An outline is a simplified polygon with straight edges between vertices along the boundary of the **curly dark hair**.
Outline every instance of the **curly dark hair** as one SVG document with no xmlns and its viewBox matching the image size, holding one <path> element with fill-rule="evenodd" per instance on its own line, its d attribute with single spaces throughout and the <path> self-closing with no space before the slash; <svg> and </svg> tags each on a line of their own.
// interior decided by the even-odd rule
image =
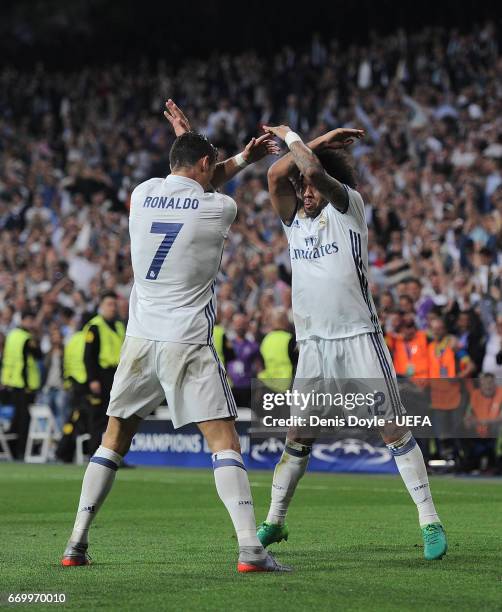
<svg viewBox="0 0 502 612">
<path fill-rule="evenodd" d="M 330 149 L 325 149 L 315 152 L 324 169 L 328 174 L 342 183 L 354 189 L 357 184 L 357 175 L 351 159 L 349 155 L 343 151 Z M 299 197 L 301 198 L 303 183 L 303 179 L 298 170 L 290 179 Z"/>
<path fill-rule="evenodd" d="M 324 149 L 316 153 L 316 154 L 326 172 L 331 176 L 346 185 L 352 188 L 355 188 L 357 184 L 357 175 L 350 156 L 346 153 L 340 150 Z"/>
</svg>

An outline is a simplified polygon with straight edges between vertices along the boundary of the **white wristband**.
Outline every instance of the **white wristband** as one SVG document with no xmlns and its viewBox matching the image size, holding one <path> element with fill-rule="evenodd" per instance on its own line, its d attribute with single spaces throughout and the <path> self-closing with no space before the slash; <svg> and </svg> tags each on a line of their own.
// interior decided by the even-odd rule
<svg viewBox="0 0 502 612">
<path fill-rule="evenodd" d="M 300 136 L 295 132 L 291 130 L 286 134 L 285 138 L 285 142 L 289 149 L 292 143 L 300 141 L 301 142 L 302 140 Z"/>
<path fill-rule="evenodd" d="M 235 163 L 241 168 L 244 168 L 248 166 L 249 164 L 244 158 L 242 153 L 238 153 L 234 158 Z"/>
</svg>

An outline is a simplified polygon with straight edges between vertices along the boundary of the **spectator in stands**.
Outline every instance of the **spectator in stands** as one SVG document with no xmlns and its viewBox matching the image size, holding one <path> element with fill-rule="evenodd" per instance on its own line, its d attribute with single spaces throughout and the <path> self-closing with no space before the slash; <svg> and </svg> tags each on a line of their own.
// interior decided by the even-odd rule
<svg viewBox="0 0 502 612">
<path fill-rule="evenodd" d="M 62 436 L 58 444 L 56 455 L 59 460 L 69 463 L 73 461 L 76 447 L 76 438 L 81 435 L 91 433 L 90 421 L 91 412 L 98 402 L 90 402 L 87 371 L 85 363 L 85 354 L 87 330 L 87 324 L 93 317 L 85 312 L 81 319 L 79 330 L 72 334 L 67 341 L 64 347 L 63 363 L 65 387 L 69 396 L 69 413 L 62 429 Z"/>
<path fill-rule="evenodd" d="M 66 393 L 64 388 L 63 373 L 63 338 L 61 332 L 56 325 L 50 331 L 50 348 L 44 358 L 44 364 L 43 397 L 43 401 L 49 405 L 54 416 L 59 429 L 61 429 L 66 415 Z"/>
<path fill-rule="evenodd" d="M 221 323 L 217 314 L 217 322 L 214 326 L 213 333 L 213 343 L 219 358 L 221 362 L 224 366 L 235 357 L 235 355 L 231 343 L 226 334 L 225 329 Z"/>
<path fill-rule="evenodd" d="M 416 313 L 417 326 L 420 330 L 424 330 L 427 326 L 427 315 L 434 305 L 434 303 L 431 297 L 423 295 L 422 284 L 418 279 L 411 279 L 407 284 L 406 290 L 408 295 L 410 296 L 413 302 Z"/>
<path fill-rule="evenodd" d="M 431 412 L 433 428 L 441 455 L 453 458 L 458 458 L 459 452 L 459 444 L 451 439 L 459 436 L 462 430 L 463 408 L 462 386 L 459 379 L 470 377 L 476 368 L 465 349 L 460 348 L 455 337 L 448 335 L 445 322 L 442 318 L 434 317 L 431 322 L 432 339 L 428 346 L 429 358 L 430 398 Z"/>
<path fill-rule="evenodd" d="M 267 387 L 276 391 L 284 391 L 290 387 L 298 358 L 295 338 L 285 310 L 281 307 L 277 307 L 272 311 L 271 318 L 271 330 L 263 339 L 260 346 L 260 351 L 264 366 L 262 371 L 259 373 L 259 377 Z"/>
<path fill-rule="evenodd" d="M 30 420 L 29 406 L 34 402 L 35 396 L 40 387 L 41 376 L 38 361 L 43 356 L 35 335 L 36 330 L 34 314 L 30 311 L 22 311 L 20 325 L 9 333 L 6 338 L 2 360 L 1 383 L 10 393 L 10 401 L 14 407 L 14 415 L 8 433 L 16 434 L 17 438 L 13 440 L 11 444 L 13 456 L 18 459 L 24 458 Z"/>
<path fill-rule="evenodd" d="M 91 438 L 89 446 L 91 456 L 100 445 L 102 436 L 106 428 L 108 420 L 106 413 L 108 406 L 113 380 L 119 362 L 121 349 L 125 336 L 125 326 L 117 317 L 117 295 L 112 292 L 104 292 L 100 298 L 98 314 L 89 321 L 86 328 L 84 359 L 89 390 L 92 396 L 90 412 L 89 427 Z"/>
<path fill-rule="evenodd" d="M 493 470 L 496 466 L 496 444 L 502 428 L 502 386 L 498 385 L 492 373 L 483 373 L 479 380 L 479 387 L 469 384 L 469 407 L 465 417 L 465 423 L 471 435 L 475 437 L 464 440 L 463 446 L 465 455 L 464 460 L 464 469 L 468 470 L 481 469 L 485 471 L 489 469 Z"/>
<path fill-rule="evenodd" d="M 257 374 L 259 367 L 259 346 L 254 337 L 249 331 L 249 318 L 244 314 L 238 313 L 233 316 L 232 323 L 232 328 L 229 334 L 230 341 L 233 352 L 233 358 L 227 363 L 227 372 L 232 384 L 232 390 L 236 403 L 238 407 L 250 407 L 251 397 L 251 381 Z"/>
<path fill-rule="evenodd" d="M 392 348 L 394 365 L 397 375 L 408 378 L 421 380 L 429 378 L 429 352 L 427 334 L 423 331 L 417 330 L 414 313 L 410 312 L 402 315 L 399 332 L 395 337 Z"/>
<path fill-rule="evenodd" d="M 427 392 L 429 373 L 429 357 L 428 338 L 426 332 L 417 329 L 415 312 L 400 313 L 400 321 L 398 332 L 392 335 L 389 345 L 393 359 L 394 365 L 398 378 L 401 398 L 408 413 L 412 415 L 423 416 L 430 416 L 430 408 Z M 424 427 L 420 430 L 415 427 L 415 436 L 424 456 L 426 464 L 430 456 L 429 440 L 431 435 L 431 428 Z"/>
<path fill-rule="evenodd" d="M 458 339 L 458 347 L 466 351 L 469 356 L 471 361 L 475 367 L 471 376 L 476 376 L 481 370 L 485 352 L 485 339 L 483 326 L 480 318 L 478 314 L 472 310 L 459 313 L 456 323 L 456 335 Z"/>
</svg>

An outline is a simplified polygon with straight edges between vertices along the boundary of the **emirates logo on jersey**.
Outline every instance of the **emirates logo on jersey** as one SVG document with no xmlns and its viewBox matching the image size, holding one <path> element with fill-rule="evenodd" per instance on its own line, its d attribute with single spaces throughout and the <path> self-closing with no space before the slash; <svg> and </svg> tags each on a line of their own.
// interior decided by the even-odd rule
<svg viewBox="0 0 502 612">
<path fill-rule="evenodd" d="M 339 252 L 339 248 L 336 242 L 334 242 L 327 244 L 322 244 L 318 245 L 310 236 L 306 241 L 308 243 L 306 248 L 298 248 L 290 247 L 290 256 L 292 261 L 297 260 L 313 260 L 318 259 L 327 255 L 332 255 Z"/>
</svg>

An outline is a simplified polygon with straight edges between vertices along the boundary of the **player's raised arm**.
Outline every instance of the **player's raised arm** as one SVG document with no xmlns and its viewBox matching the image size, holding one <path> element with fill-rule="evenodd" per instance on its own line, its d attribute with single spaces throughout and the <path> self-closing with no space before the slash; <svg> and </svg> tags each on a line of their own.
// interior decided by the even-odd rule
<svg viewBox="0 0 502 612">
<path fill-rule="evenodd" d="M 234 156 L 216 164 L 212 182 L 212 186 L 216 189 L 220 187 L 230 180 L 240 171 L 249 165 L 258 161 L 267 155 L 278 155 L 280 150 L 277 144 L 273 139 L 272 135 L 267 133 L 259 137 L 251 139 L 242 152 Z M 165 103 L 166 109 L 163 114 L 173 127 L 176 137 L 180 136 L 187 131 L 191 131 L 191 127 L 188 119 L 171 98 Z"/>
<path fill-rule="evenodd" d="M 191 127 L 188 118 L 184 114 L 182 110 L 178 107 L 172 99 L 168 99 L 165 104 L 166 108 L 164 115 L 169 122 L 172 126 L 174 130 L 176 137 L 180 136 L 186 132 L 191 131 Z"/>
<path fill-rule="evenodd" d="M 268 188 L 272 205 L 275 210 L 285 224 L 290 225 L 293 220 L 297 207 L 297 202 L 298 196 L 291 180 L 299 174 L 298 168 L 291 154 L 287 154 L 274 163 L 269 169 L 267 174 L 268 184 Z"/>
<path fill-rule="evenodd" d="M 294 132 L 287 126 L 279 126 L 275 127 L 266 126 L 262 128 L 268 133 L 274 135 L 286 142 L 291 152 L 274 164 L 269 171 L 269 187 L 272 203 L 283 221 L 287 223 L 291 223 L 296 207 L 296 194 L 290 179 L 294 172 L 294 167 L 328 200 L 340 211 L 346 212 L 348 204 L 348 195 L 344 185 L 326 172 L 314 151 L 323 148 L 343 148 L 351 144 L 355 138 L 361 138 L 364 134 L 363 130 L 349 129 L 342 129 L 334 130 L 312 141 L 306 145 L 298 134 Z"/>
<path fill-rule="evenodd" d="M 240 171 L 247 166 L 260 160 L 268 155 L 278 155 L 280 150 L 276 142 L 273 140 L 272 135 L 267 133 L 257 138 L 253 137 L 242 152 L 217 164 L 214 173 L 212 182 L 213 188 L 218 188 L 230 180 Z"/>
</svg>

